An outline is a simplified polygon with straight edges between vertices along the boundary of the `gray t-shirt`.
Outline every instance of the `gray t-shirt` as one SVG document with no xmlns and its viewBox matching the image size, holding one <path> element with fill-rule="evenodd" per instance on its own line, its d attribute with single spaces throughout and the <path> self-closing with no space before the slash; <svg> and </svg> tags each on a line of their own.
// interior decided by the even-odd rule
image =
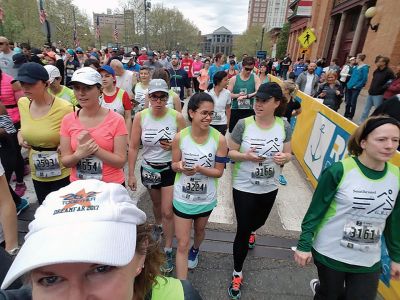
<svg viewBox="0 0 400 300">
<path fill-rule="evenodd" d="M 10 52 L 6 54 L 2 52 L 0 54 L 0 69 L 7 74 L 13 77 L 14 79 L 17 75 L 18 71 L 18 69 L 14 68 L 14 65 L 12 57 L 13 57 L 14 53 L 15 55 L 14 51 L 10 51 Z"/>
<path fill-rule="evenodd" d="M 243 134 L 245 129 L 245 119 L 240 119 L 234 128 L 231 134 L 231 138 L 236 144 L 241 145 L 242 141 Z M 285 138 L 284 143 L 289 142 L 291 139 L 292 135 L 292 131 L 291 126 L 286 119 L 283 119 L 284 123 L 285 134 Z"/>
</svg>

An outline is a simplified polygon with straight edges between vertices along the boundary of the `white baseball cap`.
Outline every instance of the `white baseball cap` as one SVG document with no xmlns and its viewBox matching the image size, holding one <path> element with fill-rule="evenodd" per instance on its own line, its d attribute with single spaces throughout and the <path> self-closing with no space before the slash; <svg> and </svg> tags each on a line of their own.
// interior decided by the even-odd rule
<svg viewBox="0 0 400 300">
<path fill-rule="evenodd" d="M 45 65 L 44 67 L 49 75 L 49 80 L 50 84 L 54 82 L 55 78 L 57 78 L 61 77 L 61 76 L 60 72 L 58 68 L 52 65 Z"/>
<path fill-rule="evenodd" d="M 69 84 L 71 85 L 76 82 L 77 83 L 82 83 L 87 85 L 91 85 L 100 84 L 100 86 L 102 82 L 101 79 L 101 75 L 97 71 L 90 67 L 84 67 L 75 71 L 72 76 L 71 80 Z"/>
<path fill-rule="evenodd" d="M 152 79 L 149 84 L 148 90 L 148 94 L 152 94 L 152 93 L 160 91 L 160 92 L 169 93 L 168 85 L 167 84 L 165 80 L 161 79 Z"/>
<path fill-rule="evenodd" d="M 146 47 L 142 47 L 141 50 L 142 51 L 147 51 L 147 48 Z"/>
<path fill-rule="evenodd" d="M 145 213 L 138 209 L 128 192 L 121 184 L 111 183 L 91 179 L 74 181 L 67 186 L 49 194 L 43 203 L 36 211 L 35 218 L 29 225 L 29 231 L 25 237 L 25 241 L 9 270 L 0 288 L 5 289 L 19 277 L 37 268 L 49 265 L 63 263 L 86 263 L 101 264 L 113 266 L 125 266 L 132 260 L 135 253 L 137 226 L 144 223 L 146 219 Z"/>
</svg>

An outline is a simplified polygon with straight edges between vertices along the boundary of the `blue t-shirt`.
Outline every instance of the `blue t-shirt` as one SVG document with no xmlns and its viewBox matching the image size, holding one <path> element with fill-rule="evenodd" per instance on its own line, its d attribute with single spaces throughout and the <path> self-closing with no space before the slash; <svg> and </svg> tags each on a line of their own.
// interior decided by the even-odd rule
<svg viewBox="0 0 400 300">
<path fill-rule="evenodd" d="M 213 84 L 213 78 L 215 74 L 219 71 L 224 71 L 225 69 L 224 70 L 224 65 L 222 65 L 218 67 L 214 64 L 212 64 L 209 69 L 208 71 L 209 79 L 210 77 L 209 82 L 209 83 Z"/>
<path fill-rule="evenodd" d="M 140 65 L 136 63 L 135 65 L 129 67 L 128 64 L 123 64 L 123 68 L 126 70 L 137 72 L 141 71 L 140 70 Z"/>
</svg>

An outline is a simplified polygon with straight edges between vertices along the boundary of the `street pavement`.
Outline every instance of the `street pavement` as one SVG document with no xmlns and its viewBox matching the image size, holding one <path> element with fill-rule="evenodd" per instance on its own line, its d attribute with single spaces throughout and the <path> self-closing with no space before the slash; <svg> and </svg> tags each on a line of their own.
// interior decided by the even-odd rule
<svg viewBox="0 0 400 300">
<path fill-rule="evenodd" d="M 293 252 L 290 248 L 296 244 L 300 231 L 301 222 L 310 202 L 313 190 L 304 173 L 295 158 L 284 167 L 283 171 L 288 181 L 288 186 L 280 186 L 276 202 L 265 225 L 257 231 L 256 249 L 250 251 L 243 270 L 244 280 L 242 299 L 272 299 L 276 300 L 297 299 L 312 299 L 312 293 L 309 284 L 310 280 L 317 277 L 314 264 L 303 268 L 297 266 L 293 260 Z M 227 291 L 230 281 L 233 268 L 232 245 L 236 228 L 236 222 L 232 198 L 231 175 L 231 166 L 229 163 L 223 177 L 219 180 L 218 193 L 218 205 L 211 215 L 207 229 L 206 238 L 200 250 L 199 266 L 194 270 L 189 272 L 189 279 L 199 291 L 203 299 L 228 299 Z M 140 183 L 136 192 L 130 191 L 132 198 L 138 201 L 138 206 L 145 211 L 150 222 L 154 222 L 149 194 Z M 25 179 L 28 189 L 24 197 L 32 204 L 37 202 L 31 180 L 28 175 Z M 21 242 L 28 223 L 27 216 L 32 216 L 32 210 L 28 213 L 21 214 L 19 226 Z M 360 97 L 355 119 L 356 121 L 364 106 L 365 97 Z M 135 173 L 139 179 L 139 161 Z M 345 108 L 343 103 L 339 113 Z M 172 272 L 172 277 L 176 274 Z"/>
</svg>

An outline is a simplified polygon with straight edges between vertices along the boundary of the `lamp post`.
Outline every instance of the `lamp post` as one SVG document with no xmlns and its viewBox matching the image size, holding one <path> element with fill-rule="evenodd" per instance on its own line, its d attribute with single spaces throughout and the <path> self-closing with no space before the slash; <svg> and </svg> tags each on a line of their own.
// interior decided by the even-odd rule
<svg viewBox="0 0 400 300">
<path fill-rule="evenodd" d="M 261 44 L 260 49 L 262 52 L 263 48 L 263 44 L 265 29 L 265 25 L 263 25 L 262 27 L 261 40 Z"/>
<path fill-rule="evenodd" d="M 148 46 L 148 42 L 147 25 L 147 12 L 150 11 L 151 7 L 151 2 L 148 0 L 144 0 L 144 24 L 145 46 L 146 48 L 150 48 Z"/>
</svg>

